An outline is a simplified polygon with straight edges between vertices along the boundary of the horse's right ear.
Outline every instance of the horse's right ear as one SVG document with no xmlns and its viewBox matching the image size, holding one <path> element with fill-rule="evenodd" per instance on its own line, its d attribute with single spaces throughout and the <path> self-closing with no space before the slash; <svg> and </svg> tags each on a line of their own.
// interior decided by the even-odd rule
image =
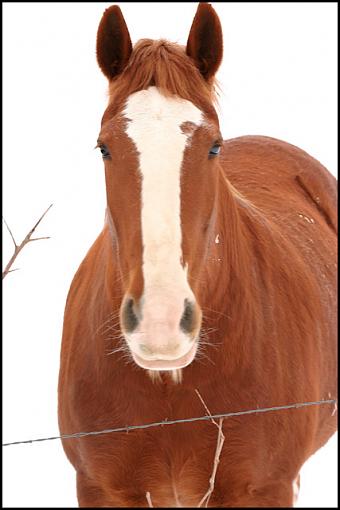
<svg viewBox="0 0 340 510">
<path fill-rule="evenodd" d="M 132 50 L 132 45 L 128 29 L 121 11 L 118 6 L 112 6 L 105 10 L 99 25 L 97 36 L 97 59 L 99 66 L 106 77 L 110 80 L 120 74 L 124 69 L 130 57 Z"/>
<path fill-rule="evenodd" d="M 187 55 L 193 59 L 197 67 L 200 71 L 205 80 L 209 82 L 214 76 L 221 64 L 223 52 L 223 40 L 221 24 L 218 16 L 210 4 L 200 2 L 192 24 L 187 43 L 186 51 Z"/>
</svg>

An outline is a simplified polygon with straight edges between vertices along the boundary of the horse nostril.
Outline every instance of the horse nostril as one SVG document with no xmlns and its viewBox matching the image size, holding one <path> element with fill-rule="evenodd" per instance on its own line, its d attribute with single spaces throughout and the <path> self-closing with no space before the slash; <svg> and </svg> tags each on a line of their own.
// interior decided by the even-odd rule
<svg viewBox="0 0 340 510">
<path fill-rule="evenodd" d="M 135 312 L 135 306 L 134 299 L 130 298 L 131 299 L 127 299 L 124 305 L 122 315 L 122 320 L 124 328 L 127 332 L 131 333 L 137 327 L 138 323 L 138 318 Z"/>
<path fill-rule="evenodd" d="M 186 333 L 191 333 L 194 327 L 194 316 L 195 306 L 193 302 L 191 302 L 187 299 L 185 299 L 184 302 L 184 310 L 180 323 L 180 328 Z"/>
</svg>

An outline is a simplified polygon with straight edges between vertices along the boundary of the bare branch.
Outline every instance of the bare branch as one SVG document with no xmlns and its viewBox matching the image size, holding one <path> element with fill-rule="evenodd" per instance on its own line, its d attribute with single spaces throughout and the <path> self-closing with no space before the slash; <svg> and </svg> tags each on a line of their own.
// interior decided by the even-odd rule
<svg viewBox="0 0 340 510">
<path fill-rule="evenodd" d="M 149 507 L 153 507 L 152 501 L 151 498 L 150 492 L 146 492 L 146 497 L 148 504 Z"/>
<path fill-rule="evenodd" d="M 13 235 L 8 225 L 4 218 L 3 219 L 8 230 L 14 243 L 15 247 L 14 252 L 11 258 L 5 268 L 2 274 L 2 279 L 4 279 L 7 274 L 16 270 L 16 269 L 12 270 L 11 267 L 20 252 L 24 247 L 28 243 L 33 241 L 45 239 L 49 239 L 51 237 L 47 237 L 31 238 L 33 233 L 44 217 L 52 206 L 52 203 L 46 210 L 33 227 L 25 237 L 23 241 L 18 246 L 16 243 Z"/>
<path fill-rule="evenodd" d="M 218 424 L 212 417 L 211 419 L 212 423 L 217 426 L 218 430 L 218 434 L 216 447 L 213 466 L 213 470 L 211 476 L 209 480 L 209 487 L 207 491 L 203 497 L 198 504 L 198 508 L 200 508 L 204 505 L 207 509 L 212 492 L 213 494 L 216 475 L 217 470 L 220 459 L 220 457 L 225 439 L 222 429 L 223 423 L 223 418 L 220 418 Z M 195 390 L 203 405 L 209 416 L 212 416 L 202 397 L 197 389 Z"/>
</svg>

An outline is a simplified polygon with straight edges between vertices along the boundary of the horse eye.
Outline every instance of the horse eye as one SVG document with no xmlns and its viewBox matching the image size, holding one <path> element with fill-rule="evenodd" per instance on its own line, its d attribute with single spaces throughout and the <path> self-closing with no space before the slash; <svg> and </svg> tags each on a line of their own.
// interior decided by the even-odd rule
<svg viewBox="0 0 340 510">
<path fill-rule="evenodd" d="M 110 154 L 106 146 L 104 145 L 100 145 L 100 149 L 103 159 L 108 159 L 110 158 Z"/>
<path fill-rule="evenodd" d="M 209 158 L 217 156 L 219 154 L 221 147 L 221 145 L 217 143 L 215 143 L 211 148 L 209 152 Z"/>
</svg>

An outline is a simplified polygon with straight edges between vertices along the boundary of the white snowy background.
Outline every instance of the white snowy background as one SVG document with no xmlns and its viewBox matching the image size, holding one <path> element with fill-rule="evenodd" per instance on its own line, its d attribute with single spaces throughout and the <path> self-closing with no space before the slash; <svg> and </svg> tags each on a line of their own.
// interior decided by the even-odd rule
<svg viewBox="0 0 340 510">
<path fill-rule="evenodd" d="M 111 3 L 46 3 L 4 3 L 3 8 L 3 114 L 3 214 L 17 241 L 21 241 L 49 204 L 54 204 L 38 229 L 37 235 L 49 235 L 52 239 L 30 243 L 14 263 L 20 270 L 7 275 L 3 284 L 3 442 L 58 435 L 57 416 L 57 381 L 64 304 L 71 280 L 84 255 L 103 226 L 105 205 L 105 191 L 103 166 L 99 152 L 94 150 L 101 119 L 106 103 L 106 81 L 96 64 L 95 53 L 96 31 L 103 11 Z M 220 117 L 224 138 L 248 134 L 262 134 L 283 139 L 304 149 L 320 161 L 335 175 L 337 167 L 337 6 L 336 2 L 246 3 L 212 3 L 221 19 L 224 33 L 224 61 L 218 75 L 222 91 Z M 77 507 L 74 472 L 58 441 L 3 447 L 3 506 L 8 507 Z M 121 3 L 133 43 L 142 37 L 165 38 L 185 45 L 197 3 Z M 301 488 L 298 507 L 337 507 L 337 458 L 336 435 L 329 443 L 306 463 L 301 472 Z M 8 262 L 13 248 L 10 235 L 3 229 L 3 262 Z"/>
</svg>

